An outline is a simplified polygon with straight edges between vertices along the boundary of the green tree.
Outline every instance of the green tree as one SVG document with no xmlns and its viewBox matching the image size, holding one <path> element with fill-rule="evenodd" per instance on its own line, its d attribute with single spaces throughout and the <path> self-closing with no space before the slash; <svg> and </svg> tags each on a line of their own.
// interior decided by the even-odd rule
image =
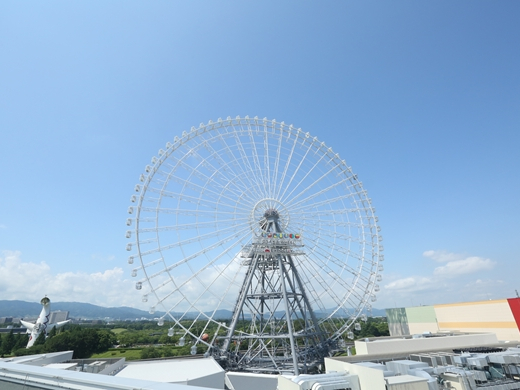
<svg viewBox="0 0 520 390">
<path fill-rule="evenodd" d="M 75 326 L 65 331 L 62 331 L 53 337 L 47 340 L 45 347 L 46 352 L 55 352 L 60 351 L 73 350 L 74 352 L 73 358 L 84 358 L 89 357 L 94 353 L 100 353 L 108 350 L 115 342 L 115 335 L 107 329 L 83 328 L 79 326 Z"/>
<path fill-rule="evenodd" d="M 12 350 L 16 343 L 15 339 L 12 328 L 9 333 L 4 337 L 2 344 L 2 355 L 10 354 Z"/>
<path fill-rule="evenodd" d="M 33 349 L 34 348 L 28 348 L 22 347 L 24 348 L 15 349 L 13 353 L 16 356 L 23 356 L 36 354 L 35 353 Z"/>
<path fill-rule="evenodd" d="M 96 352 L 102 352 L 107 350 L 112 347 L 113 347 L 116 342 L 116 338 L 114 334 L 109 330 L 107 330 L 101 329 L 103 330 L 98 330 L 98 340 L 96 350 Z"/>
<path fill-rule="evenodd" d="M 28 344 L 28 338 L 29 340 L 28 334 L 20 333 L 16 335 L 15 340 L 16 340 L 15 345 L 13 348 L 15 351 L 22 348 L 26 348 L 27 342 Z"/>
<path fill-rule="evenodd" d="M 38 336 L 33 345 L 43 345 L 45 343 L 46 337 L 45 332 L 41 332 Z"/>
<path fill-rule="evenodd" d="M 143 348 L 140 355 L 141 357 L 141 359 L 148 359 L 161 357 L 161 353 L 154 347 L 146 347 L 148 348 Z"/>
<path fill-rule="evenodd" d="M 48 340 L 47 339 L 46 349 L 50 352 L 54 352 L 72 350 L 71 346 L 72 344 L 70 332 L 66 331 L 62 331 L 60 334 Z"/>
<path fill-rule="evenodd" d="M 52 338 L 52 337 L 56 336 L 57 332 L 57 328 L 55 325 L 50 331 L 48 334 L 48 338 Z"/>
</svg>

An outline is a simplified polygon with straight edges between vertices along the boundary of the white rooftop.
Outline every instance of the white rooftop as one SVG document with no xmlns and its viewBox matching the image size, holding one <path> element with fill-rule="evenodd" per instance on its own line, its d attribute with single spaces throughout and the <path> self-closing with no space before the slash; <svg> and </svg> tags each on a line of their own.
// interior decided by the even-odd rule
<svg viewBox="0 0 520 390">
<path fill-rule="evenodd" d="M 77 366 L 77 363 L 50 363 L 52 364 L 48 364 L 44 365 L 44 367 L 49 368 L 60 369 L 67 370 Z"/>
<path fill-rule="evenodd" d="M 166 383 L 195 383 L 199 380 L 210 377 L 215 377 L 214 381 L 217 382 L 216 378 L 221 378 L 222 385 L 215 383 L 215 388 L 223 388 L 224 384 L 225 371 L 222 368 L 213 358 L 201 358 L 199 359 L 173 359 L 157 361 L 149 361 L 127 362 L 127 366 L 117 373 L 116 377 L 146 380 L 151 380 Z"/>
</svg>

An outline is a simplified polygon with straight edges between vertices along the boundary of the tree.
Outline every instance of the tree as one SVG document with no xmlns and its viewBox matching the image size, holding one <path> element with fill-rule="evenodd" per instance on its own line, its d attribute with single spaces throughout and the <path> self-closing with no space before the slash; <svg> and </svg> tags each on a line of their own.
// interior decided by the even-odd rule
<svg viewBox="0 0 520 390">
<path fill-rule="evenodd" d="M 141 351 L 141 359 L 148 359 L 161 357 L 161 353 L 154 347 L 150 347 L 146 348 L 143 348 Z"/>
<path fill-rule="evenodd" d="M 57 333 L 57 328 L 55 325 L 50 331 L 48 334 L 48 338 L 50 338 L 54 337 Z"/>
<path fill-rule="evenodd" d="M 95 352 L 102 352 L 107 350 L 112 347 L 116 342 L 116 336 L 109 330 L 98 330 L 98 338 L 97 347 Z"/>
<path fill-rule="evenodd" d="M 33 345 L 43 345 L 45 343 L 46 337 L 45 332 L 41 332 L 38 336 Z"/>
<path fill-rule="evenodd" d="M 66 331 L 63 331 L 53 337 L 48 339 L 44 349 L 48 352 L 55 352 L 60 351 L 73 350 L 74 352 L 73 358 L 85 358 L 89 357 L 94 353 L 98 353 L 106 351 L 115 343 L 115 335 L 107 329 L 83 328 L 79 326 L 75 326 Z"/>
<path fill-rule="evenodd" d="M 2 344 L 2 355 L 9 354 L 10 354 L 12 350 L 16 343 L 15 339 L 12 328 L 9 333 L 4 337 Z"/>
<path fill-rule="evenodd" d="M 48 340 L 46 345 L 46 349 L 50 352 L 54 352 L 72 350 L 71 346 L 72 342 L 71 341 L 70 332 L 65 331 Z"/>
<path fill-rule="evenodd" d="M 16 335 L 16 340 L 15 345 L 13 348 L 14 352 L 15 351 L 22 348 L 26 348 L 26 346 L 28 342 L 28 334 L 20 333 Z"/>
</svg>

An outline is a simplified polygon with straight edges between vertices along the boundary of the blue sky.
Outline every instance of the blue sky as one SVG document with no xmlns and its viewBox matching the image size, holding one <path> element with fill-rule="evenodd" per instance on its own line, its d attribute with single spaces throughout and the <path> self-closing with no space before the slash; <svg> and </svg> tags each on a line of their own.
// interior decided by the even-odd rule
<svg viewBox="0 0 520 390">
<path fill-rule="evenodd" d="M 520 2 L 467 1 L 265 2 L 195 1 L 31 2 L 5 1 L 0 4 L 0 247 L 0 299 L 38 300 L 46 293 L 53 301 L 74 300 L 110 306 L 123 305 L 142 307 L 130 277 L 124 235 L 129 199 L 145 165 L 166 142 L 199 123 L 235 115 L 265 117 L 294 124 L 333 147 L 356 172 L 373 201 L 382 227 L 386 261 L 377 308 L 512 297 L 520 287 L 518 238 L 520 143 L 520 33 L 518 27 Z"/>
</svg>

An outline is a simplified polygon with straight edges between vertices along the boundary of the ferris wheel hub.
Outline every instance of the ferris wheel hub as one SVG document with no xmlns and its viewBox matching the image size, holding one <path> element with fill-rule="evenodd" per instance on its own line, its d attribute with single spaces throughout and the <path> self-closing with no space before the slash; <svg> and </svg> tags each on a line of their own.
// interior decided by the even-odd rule
<svg viewBox="0 0 520 390">
<path fill-rule="evenodd" d="M 258 236 L 265 232 L 268 226 L 268 221 L 276 222 L 277 227 L 276 232 L 280 232 L 287 231 L 290 220 L 290 216 L 288 208 L 283 203 L 276 199 L 270 198 L 264 198 L 257 202 L 252 209 L 250 216 L 250 225 L 254 235 Z"/>
<path fill-rule="evenodd" d="M 277 219 L 279 218 L 279 214 L 277 210 L 273 208 L 266 210 L 266 212 L 264 214 L 264 218 L 272 218 Z"/>
</svg>

